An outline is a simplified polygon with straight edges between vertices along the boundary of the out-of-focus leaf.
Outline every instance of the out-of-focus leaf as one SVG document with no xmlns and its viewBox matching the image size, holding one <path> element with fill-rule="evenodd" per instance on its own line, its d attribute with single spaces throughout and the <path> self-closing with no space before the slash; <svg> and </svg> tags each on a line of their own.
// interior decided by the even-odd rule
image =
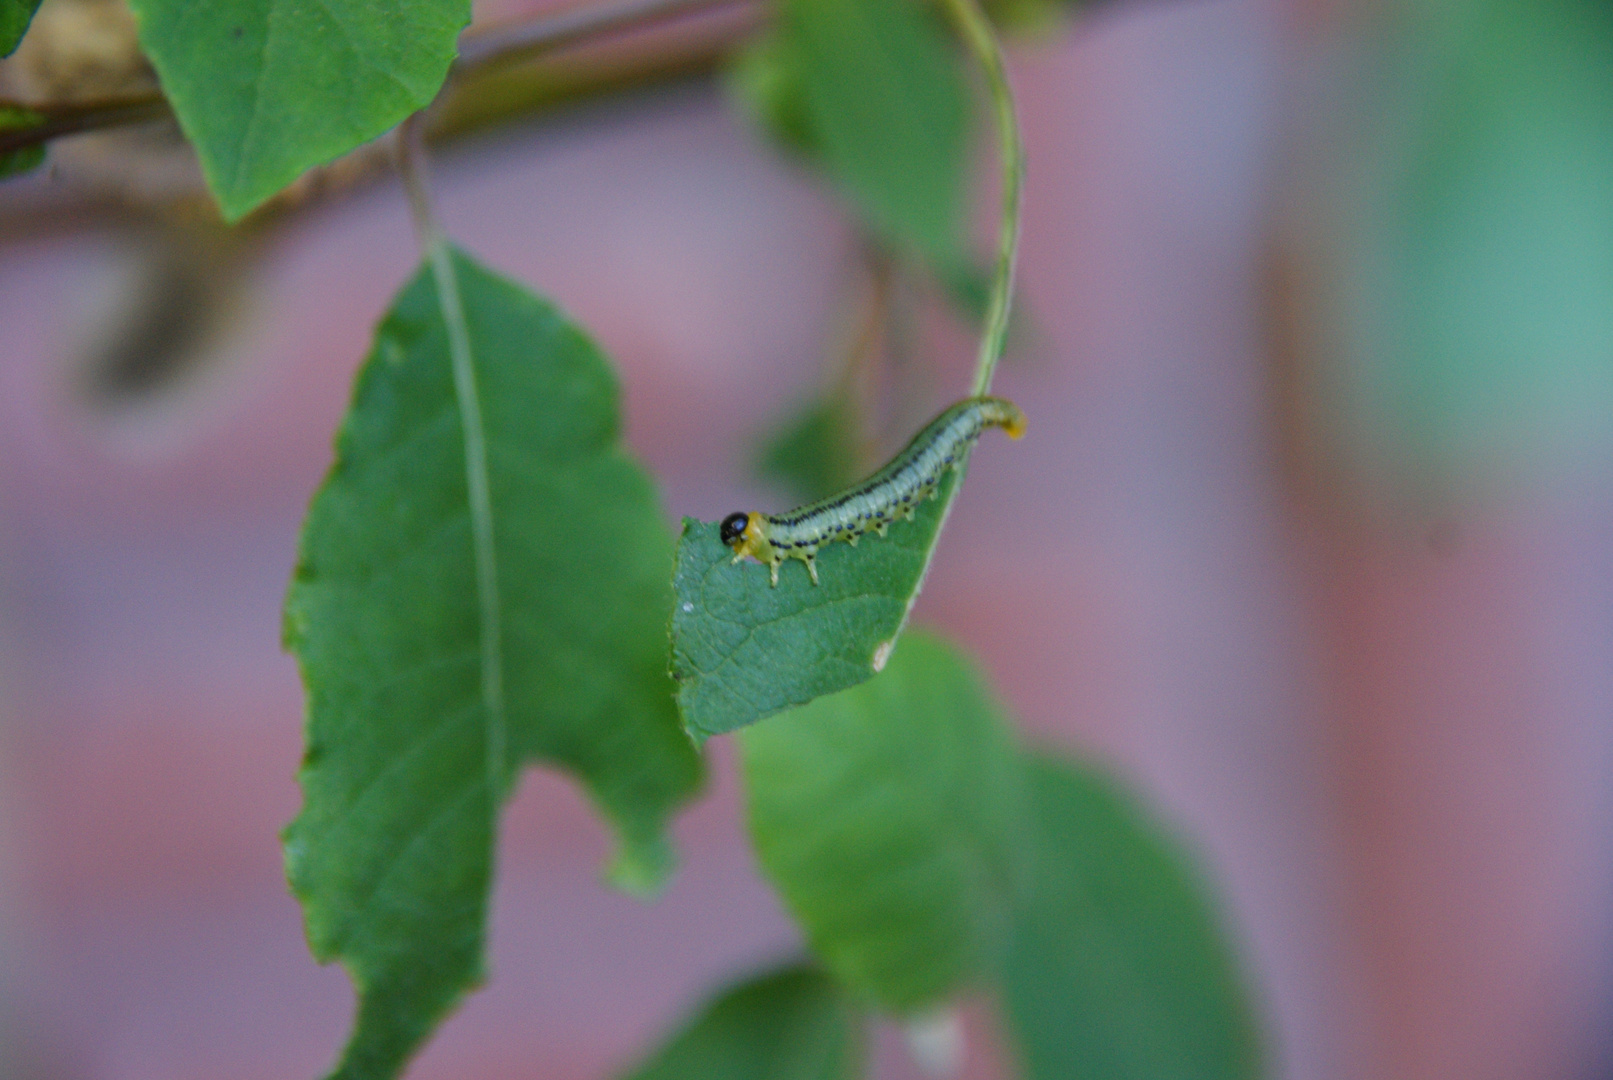
<svg viewBox="0 0 1613 1080">
<path fill-rule="evenodd" d="M 0 180 L 26 173 L 38 167 L 45 159 L 46 149 L 42 144 L 0 154 Z M 46 118 L 33 110 L 0 104 L 0 132 L 24 130 L 42 125 Z"/>
<path fill-rule="evenodd" d="M 1025 767 L 1033 857 L 1030 884 L 1018 906 L 1004 981 L 1007 1010 L 1021 1050 L 1026 1080 L 1158 1080 L 1253 1080 L 1261 1074 L 1258 1039 L 1236 961 L 1207 900 L 1180 854 L 1109 779 L 1041 755 L 1027 755 Z"/>
<path fill-rule="evenodd" d="M 1007 942 L 1020 851 L 1023 810 L 1019 755 L 1003 720 L 963 657 L 936 638 L 917 631 L 905 637 L 883 673 L 860 686 L 819 700 L 744 731 L 740 738 L 752 836 L 761 864 L 803 926 L 815 952 L 838 978 L 888 1011 L 906 1014 L 934 1006 L 966 985 L 992 975 Z"/>
<path fill-rule="evenodd" d="M 8 56 L 17 48 L 25 34 L 42 0 L 0 0 L 0 57 Z"/>
<path fill-rule="evenodd" d="M 984 323 L 988 308 L 994 270 L 988 267 L 960 263 L 952 268 L 937 270 L 937 282 L 958 317 L 978 326 Z M 1029 359 L 1038 353 L 1041 339 L 1041 332 L 1034 312 L 1024 296 L 1016 295 L 1010 316 L 1002 362 L 1011 366 L 1017 362 Z"/>
<path fill-rule="evenodd" d="M 1005 33 L 1025 37 L 1044 37 L 1050 35 L 1064 25 L 1071 13 L 1098 6 L 1100 0 L 982 0 L 982 10 L 996 27 Z"/>
<path fill-rule="evenodd" d="M 1324 179 L 1327 191 L 1345 193 L 1329 232 L 1337 241 L 1339 325 L 1324 331 L 1342 352 L 1323 372 L 1337 379 L 1328 427 L 1348 434 L 1348 449 L 1368 473 L 1420 484 L 1473 481 L 1613 442 L 1613 184 L 1613 8 L 1600 0 L 1408 0 L 1384 25 L 1390 37 L 1375 42 L 1352 104 L 1360 109 Z"/>
<path fill-rule="evenodd" d="M 994 270 L 990 267 L 961 263 L 941 270 L 938 274 L 939 285 L 957 313 L 977 325 L 984 322 L 988 308 Z"/>
<path fill-rule="evenodd" d="M 763 477 L 779 481 L 791 495 L 803 501 L 816 500 L 853 483 L 863 474 L 855 412 L 848 398 L 842 394 L 817 401 L 793 417 L 764 447 L 758 463 L 758 471 Z"/>
<path fill-rule="evenodd" d="M 791 39 L 774 30 L 756 36 L 736 53 L 729 71 L 728 86 L 740 106 L 759 128 L 784 149 L 808 159 L 818 158 L 820 149 L 804 97 L 801 61 Z"/>
<path fill-rule="evenodd" d="M 380 135 L 436 96 L 455 54 L 458 34 L 471 18 L 470 0 L 408 0 L 383 5 L 361 0 L 207 0 L 129 0 L 140 21 L 140 42 L 157 70 L 163 88 L 200 159 L 208 184 L 229 221 L 238 219 L 306 171 Z"/>
<path fill-rule="evenodd" d="M 855 1080 L 863 1074 L 864 1049 L 857 1012 L 836 983 L 811 966 L 792 966 L 730 987 L 709 1003 L 627 1080 Z"/>
<path fill-rule="evenodd" d="M 785 86 L 793 93 L 796 78 L 813 144 L 820 148 L 824 161 L 870 226 L 888 241 L 915 250 L 936 266 L 950 266 L 961 261 L 969 167 L 970 96 L 960 54 L 933 9 L 914 0 L 781 0 L 780 54 L 798 71 Z"/>
<path fill-rule="evenodd" d="M 360 993 L 357 1023 L 336 1077 L 391 1077 L 463 992 L 482 977 L 482 947 L 498 814 L 522 762 L 543 760 L 577 775 L 621 837 L 617 879 L 647 889 L 667 871 L 664 820 L 698 783 L 698 759 L 677 724 L 664 662 L 670 543 L 648 478 L 618 447 L 618 389 L 599 349 L 546 302 L 456 253 L 447 264 L 459 301 L 425 269 L 405 287 L 381 326 L 339 434 L 335 464 L 310 509 L 286 612 L 286 641 L 300 661 L 308 694 L 308 747 L 300 777 L 306 802 L 285 836 L 288 871 L 317 958 L 344 960 Z M 463 332 L 479 404 L 489 513 L 474 513 L 468 470 L 477 467 L 455 382 L 450 330 Z M 477 538 L 489 536 L 494 557 L 492 589 L 482 589 Z"/>
</svg>

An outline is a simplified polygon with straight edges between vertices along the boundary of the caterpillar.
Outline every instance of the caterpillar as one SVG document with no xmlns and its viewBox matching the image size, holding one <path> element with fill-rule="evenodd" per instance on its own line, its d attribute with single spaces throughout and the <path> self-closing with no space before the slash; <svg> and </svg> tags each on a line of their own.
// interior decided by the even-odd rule
<svg viewBox="0 0 1613 1080">
<path fill-rule="evenodd" d="M 884 537 L 889 524 L 901 515 L 910 521 L 919 502 L 926 497 L 934 498 L 945 471 L 963 466 L 970 448 L 987 427 L 1001 427 L 1011 438 L 1018 439 L 1026 430 L 1026 418 L 1019 408 L 1005 399 L 981 396 L 965 399 L 950 406 L 923 428 L 888 464 L 850 489 L 779 515 L 737 511 L 721 521 L 720 540 L 735 552 L 732 564 L 750 556 L 769 566 L 772 587 L 778 584 L 780 567 L 786 557 L 804 560 L 813 585 L 820 583 L 814 559 L 820 546 L 845 539 L 855 546 L 863 534 L 871 530 Z"/>
</svg>

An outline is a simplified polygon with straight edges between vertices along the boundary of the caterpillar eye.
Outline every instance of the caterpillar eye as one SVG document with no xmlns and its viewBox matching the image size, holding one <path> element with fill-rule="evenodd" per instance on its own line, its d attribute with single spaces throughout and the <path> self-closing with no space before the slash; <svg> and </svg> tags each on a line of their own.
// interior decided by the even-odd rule
<svg viewBox="0 0 1613 1080">
<path fill-rule="evenodd" d="M 720 526 L 720 539 L 726 545 L 732 547 L 740 540 L 744 533 L 748 523 L 748 513 L 738 512 L 725 517 Z"/>
</svg>

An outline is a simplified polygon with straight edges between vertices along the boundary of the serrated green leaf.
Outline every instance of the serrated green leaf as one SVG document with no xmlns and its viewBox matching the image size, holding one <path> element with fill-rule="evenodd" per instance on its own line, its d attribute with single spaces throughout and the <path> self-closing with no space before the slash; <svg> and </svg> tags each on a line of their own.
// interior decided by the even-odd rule
<svg viewBox="0 0 1613 1080">
<path fill-rule="evenodd" d="M 209 186 L 228 221 L 240 218 L 312 167 L 324 163 L 380 135 L 433 99 L 448 72 L 460 30 L 470 21 L 471 0 L 412 0 L 380 5 L 363 0 L 129 0 L 139 20 L 141 45 L 157 70 L 161 84 L 201 162 Z"/>
<path fill-rule="evenodd" d="M 911 1013 L 936 1005 L 955 992 L 994 973 L 1008 939 L 1012 901 L 1021 867 L 1019 828 L 1024 812 L 1018 754 L 1008 729 L 971 668 L 956 651 L 932 636 L 917 631 L 904 638 L 882 675 L 860 686 L 817 701 L 748 729 L 740 737 L 751 834 L 760 861 L 828 969 L 852 989 L 893 1013 Z"/>
<path fill-rule="evenodd" d="M 916 250 L 936 266 L 951 266 L 961 260 L 969 168 L 970 94 L 959 53 L 933 9 L 914 0 L 781 0 L 780 32 L 784 54 L 792 62 L 809 128 L 826 164 L 870 226 L 887 241 Z"/>
<path fill-rule="evenodd" d="M 854 409 L 846 395 L 841 394 L 812 403 L 790 418 L 764 445 L 757 464 L 757 471 L 764 478 L 776 480 L 793 496 L 802 500 L 815 500 L 847 486 L 856 481 L 862 473 L 858 428 Z"/>
<path fill-rule="evenodd" d="M 0 154 L 0 180 L 26 173 L 42 164 L 46 155 L 45 145 L 37 145 Z M 37 127 L 45 123 L 46 117 L 30 109 L 0 104 L 0 133 Z"/>
<path fill-rule="evenodd" d="M 288 871 L 317 958 L 344 960 L 360 993 L 358 1021 L 336 1076 L 390 1078 L 480 972 L 498 810 L 522 762 L 547 761 L 579 777 L 622 841 L 618 877 L 648 887 L 666 870 L 665 819 L 699 784 L 698 758 L 677 724 L 664 662 L 670 544 L 650 482 L 618 446 L 618 390 L 603 354 L 551 305 L 457 253 L 439 251 L 438 280 L 425 268 L 403 289 L 381 326 L 338 437 L 335 465 L 309 511 L 286 611 L 286 641 L 300 661 L 308 695 L 308 748 L 300 778 L 306 803 L 285 836 Z M 474 514 L 465 401 L 456 395 L 452 340 L 463 341 L 481 422 L 488 513 Z M 477 574 L 480 536 L 489 538 L 494 588 L 484 589 Z"/>
<path fill-rule="evenodd" d="M 711 1001 L 643 1065 L 628 1075 L 627 1080 L 855 1080 L 863 1074 L 864 1047 L 857 1012 L 838 985 L 814 966 L 796 965 L 743 982 L 726 990 Z"/>
<path fill-rule="evenodd" d="M 1027 755 L 1025 769 L 1034 853 L 1030 885 L 1019 905 L 1004 980 L 1007 1011 L 1020 1046 L 1026 1080 L 1158 1080 L 1250 1080 L 1261 1075 L 1258 1038 L 1235 959 L 1210 905 L 1182 857 L 1121 790 L 1104 776 L 1040 755 Z"/>
<path fill-rule="evenodd" d="M 828 544 L 816 555 L 820 584 L 812 585 L 804 564 L 786 559 L 777 587 L 770 587 L 768 568 L 749 560 L 732 565 L 732 553 L 719 539 L 719 525 L 686 518 L 678 550 L 672 630 L 674 676 L 683 724 L 697 740 L 731 731 L 788 708 L 851 687 L 871 677 L 889 655 L 918 591 L 961 475 L 953 471 L 942 478 L 937 498 L 920 504 L 913 520 L 892 523 L 885 538 L 870 532 L 855 548 L 840 542 Z"/>
<path fill-rule="evenodd" d="M 24 36 L 42 0 L 0 0 L 0 57 L 7 56 L 14 52 Z"/>
</svg>

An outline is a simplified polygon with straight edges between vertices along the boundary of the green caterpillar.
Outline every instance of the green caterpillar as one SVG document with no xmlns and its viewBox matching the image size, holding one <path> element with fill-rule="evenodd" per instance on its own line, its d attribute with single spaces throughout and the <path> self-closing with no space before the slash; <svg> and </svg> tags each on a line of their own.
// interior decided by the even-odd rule
<svg viewBox="0 0 1613 1080">
<path fill-rule="evenodd" d="M 928 424 L 888 464 L 851 489 L 779 515 L 739 512 L 727 516 L 720 525 L 720 540 L 734 550 L 734 564 L 748 555 L 769 566 L 772 586 L 777 587 L 780 567 L 786 557 L 804 560 L 814 586 L 819 582 L 814 558 L 820 546 L 838 540 L 846 540 L 855 546 L 863 533 L 873 530 L 884 536 L 888 525 L 899 515 L 911 520 L 918 503 L 926 496 L 933 498 L 945 471 L 963 466 L 970 448 L 987 427 L 1001 427 L 1011 438 L 1018 439 L 1026 430 L 1026 418 L 1019 408 L 1005 399 L 985 396 L 965 399 L 949 407 Z"/>
</svg>

